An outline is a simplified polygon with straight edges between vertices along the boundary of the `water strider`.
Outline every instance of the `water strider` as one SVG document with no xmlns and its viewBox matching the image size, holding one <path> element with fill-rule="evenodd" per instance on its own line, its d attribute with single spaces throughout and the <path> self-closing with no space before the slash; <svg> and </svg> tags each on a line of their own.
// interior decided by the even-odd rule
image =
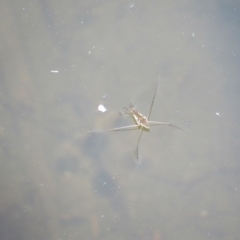
<svg viewBox="0 0 240 240">
<path fill-rule="evenodd" d="M 154 102 L 158 87 L 158 81 L 157 84 L 152 100 L 149 112 L 147 116 L 148 117 L 146 117 L 133 108 L 134 106 L 131 102 L 129 107 L 125 107 L 122 109 L 126 110 L 125 113 L 125 114 L 129 114 L 134 120 L 136 123 L 137 124 L 120 127 L 108 129 L 91 131 L 83 131 L 86 132 L 93 133 L 98 132 L 115 131 L 128 130 L 136 128 L 140 128 L 140 134 L 138 138 L 136 149 L 136 156 L 137 160 L 139 159 L 138 152 L 138 148 L 142 134 L 144 129 L 146 130 L 150 130 L 150 126 L 163 125 L 174 127 L 183 131 L 185 131 L 184 130 L 168 122 L 164 122 L 152 121 L 149 120 L 152 110 Z"/>
</svg>

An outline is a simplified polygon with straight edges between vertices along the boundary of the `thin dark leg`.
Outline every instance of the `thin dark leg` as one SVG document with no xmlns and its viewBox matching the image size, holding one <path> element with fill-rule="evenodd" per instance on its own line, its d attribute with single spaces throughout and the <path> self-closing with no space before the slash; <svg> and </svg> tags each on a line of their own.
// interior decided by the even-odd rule
<svg viewBox="0 0 240 240">
<path fill-rule="evenodd" d="M 152 109 L 154 102 L 158 87 L 158 82 L 157 80 L 157 85 L 155 91 L 151 104 L 149 112 L 147 118 L 147 120 L 149 120 L 151 112 L 152 112 Z"/>
<path fill-rule="evenodd" d="M 137 142 L 136 151 L 136 156 L 137 160 L 139 160 L 138 149 L 139 144 L 143 131 L 143 127 L 141 127 L 141 130 L 139 131 L 141 131 Z"/>
</svg>

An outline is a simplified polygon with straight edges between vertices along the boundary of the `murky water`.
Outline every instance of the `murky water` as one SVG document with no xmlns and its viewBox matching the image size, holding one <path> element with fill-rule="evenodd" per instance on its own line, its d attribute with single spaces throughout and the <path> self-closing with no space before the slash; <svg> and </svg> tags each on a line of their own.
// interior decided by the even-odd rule
<svg viewBox="0 0 240 240">
<path fill-rule="evenodd" d="M 3 239 L 151 239 L 155 240 L 184 239 L 238 239 L 240 219 L 239 196 L 239 132 L 239 36 L 239 4 L 235 2 L 169 1 L 162 2 L 152 1 L 23 1 L 1 1 L 1 32 L 0 131 L 0 180 L 1 194 L 0 217 L 0 234 Z M 109 128 L 134 124 L 132 118 L 118 113 L 131 101 L 141 113 L 147 115 L 156 84 L 159 80 L 159 86 L 150 120 L 171 122 L 185 129 L 187 133 L 164 126 L 153 127 L 149 132 L 144 132 L 139 147 L 140 164 L 136 164 L 134 152 L 139 134 L 138 130 L 130 131 L 95 133 L 82 133 L 83 130 Z M 108 110 L 103 113 L 96 109 L 102 103 Z"/>
</svg>

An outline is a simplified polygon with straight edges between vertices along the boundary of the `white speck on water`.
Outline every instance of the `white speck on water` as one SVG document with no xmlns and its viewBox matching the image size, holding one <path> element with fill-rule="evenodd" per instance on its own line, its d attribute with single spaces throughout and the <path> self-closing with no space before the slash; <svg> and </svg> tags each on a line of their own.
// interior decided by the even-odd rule
<svg viewBox="0 0 240 240">
<path fill-rule="evenodd" d="M 193 31 L 192 33 L 192 37 L 196 36 L 195 35 Z"/>
<path fill-rule="evenodd" d="M 106 97 L 106 94 L 102 96 L 103 99 L 107 98 Z"/>
<path fill-rule="evenodd" d="M 135 5 L 136 4 L 130 4 L 130 8 L 133 8 Z"/>
<path fill-rule="evenodd" d="M 216 112 L 217 117 L 218 116 L 221 116 L 220 113 Z"/>
<path fill-rule="evenodd" d="M 58 73 L 60 71 L 56 70 L 51 70 L 51 73 Z"/>
<path fill-rule="evenodd" d="M 104 105 L 99 104 L 101 105 L 98 106 L 98 110 L 101 112 L 106 112 L 107 110 Z"/>
</svg>

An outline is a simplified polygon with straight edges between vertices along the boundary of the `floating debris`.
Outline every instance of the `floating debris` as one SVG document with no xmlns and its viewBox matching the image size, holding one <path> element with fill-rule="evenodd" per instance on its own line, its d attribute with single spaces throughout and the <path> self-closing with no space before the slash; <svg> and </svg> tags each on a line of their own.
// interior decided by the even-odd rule
<svg viewBox="0 0 240 240">
<path fill-rule="evenodd" d="M 98 106 L 98 110 L 101 112 L 106 112 L 107 110 L 104 105 L 99 104 L 101 105 Z"/>
</svg>

